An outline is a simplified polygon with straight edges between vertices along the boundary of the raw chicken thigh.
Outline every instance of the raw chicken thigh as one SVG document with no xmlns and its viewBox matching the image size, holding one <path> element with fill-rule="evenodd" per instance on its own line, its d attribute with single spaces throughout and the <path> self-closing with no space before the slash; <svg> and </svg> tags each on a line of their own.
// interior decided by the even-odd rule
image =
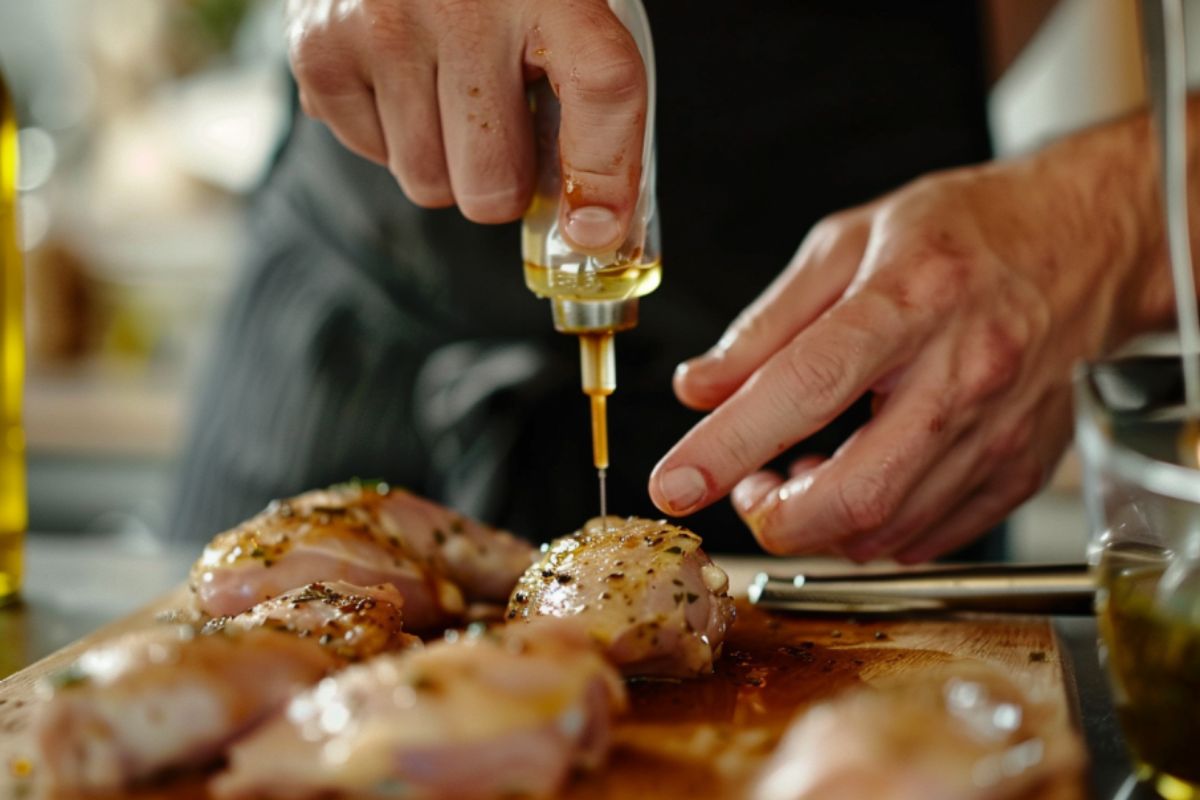
<svg viewBox="0 0 1200 800">
<path fill-rule="evenodd" d="M 558 791 L 573 767 L 595 766 L 606 754 L 612 715 L 624 707 L 625 695 L 618 674 L 601 658 L 583 632 L 569 622 L 549 621 L 488 634 L 477 630 L 406 653 L 380 656 L 332 676 L 292 701 L 286 711 L 232 748 L 229 770 L 214 781 L 214 793 L 221 798 L 325 796 L 337 792 L 358 797 L 452 798 L 543 797 Z"/>
<path fill-rule="evenodd" d="M 636 518 L 620 519 L 591 519 L 582 530 L 552 542 L 541 560 L 525 571 L 511 597 L 507 615 L 511 621 L 530 621 L 543 617 L 576 617 L 596 642 L 605 648 L 607 657 L 626 674 L 685 677 L 711 672 L 714 659 L 718 656 L 727 629 L 735 616 L 733 600 L 728 596 L 728 578 L 700 548 L 702 539 L 684 528 L 660 521 Z"/>
<path fill-rule="evenodd" d="M 859 689 L 808 709 L 792 724 L 756 787 L 753 800 L 998 800 L 1036 796 L 1074 797 L 1083 760 L 1082 749 L 1052 704 L 1035 703 L 1001 673 L 983 668 L 926 674 L 882 690 Z M 1062 781 L 1063 795 L 1048 790 L 1054 781 Z"/>
<path fill-rule="evenodd" d="M 191 583 L 199 610 L 214 617 L 239 614 L 257 602 L 311 582 L 344 580 L 360 586 L 391 584 L 403 595 L 405 623 L 412 630 L 428 630 L 451 623 L 463 613 L 466 601 L 503 602 L 535 551 L 526 543 L 403 490 L 390 489 L 385 485 L 347 484 L 272 503 L 265 511 L 213 540 L 192 570 Z"/>
<path fill-rule="evenodd" d="M 134 633 L 86 652 L 75 664 L 54 678 L 42 691 L 51 693 L 38 718 L 38 741 L 49 782 L 72 793 L 114 790 L 169 769 L 204 765 L 219 756 L 228 742 L 284 705 L 299 690 L 314 683 L 337 665 L 336 657 L 314 641 L 267 629 L 199 634 L 187 626 L 165 626 Z"/>
<path fill-rule="evenodd" d="M 326 583 L 313 583 L 265 601 L 236 616 L 213 619 L 204 626 L 205 633 L 233 629 L 248 630 L 261 627 L 279 630 L 302 637 L 312 637 L 343 660 L 356 661 L 384 652 L 420 645 L 422 640 L 403 631 L 401 610 L 404 601 L 395 588 L 388 584 L 371 587 L 360 587 L 340 581 Z"/>
</svg>

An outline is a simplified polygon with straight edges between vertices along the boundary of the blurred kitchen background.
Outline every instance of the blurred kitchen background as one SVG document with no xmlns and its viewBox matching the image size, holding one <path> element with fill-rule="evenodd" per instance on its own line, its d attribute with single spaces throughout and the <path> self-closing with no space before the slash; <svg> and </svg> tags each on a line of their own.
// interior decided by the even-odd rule
<svg viewBox="0 0 1200 800">
<path fill-rule="evenodd" d="M 241 234 L 239 211 L 270 160 L 289 114 L 278 4 L 248 0 L 43 0 L 0 5 L 0 61 L 16 98 L 21 126 L 21 205 L 27 277 L 29 361 L 26 402 L 31 530 L 113 532 L 145 538 L 162 522 L 166 492 L 179 449 L 191 379 L 237 262 Z"/>
<path fill-rule="evenodd" d="M 238 214 L 271 158 L 289 113 L 279 3 L 263 0 L 41 0 L 0 4 L 0 62 L 17 99 L 21 122 L 23 239 L 27 255 L 30 362 L 26 387 L 31 531 L 106 534 L 134 548 L 153 549 L 181 439 L 192 379 L 221 302 L 236 268 L 242 234 Z M 990 106 L 996 149 L 1001 154 L 1032 148 L 1048 137 L 1117 115 L 1142 103 L 1142 76 L 1134 0 L 1062 0 L 993 94 Z M 1074 462 L 1070 457 L 1051 488 L 1015 517 L 1015 555 L 1020 558 L 1079 558 L 1084 537 Z"/>
</svg>

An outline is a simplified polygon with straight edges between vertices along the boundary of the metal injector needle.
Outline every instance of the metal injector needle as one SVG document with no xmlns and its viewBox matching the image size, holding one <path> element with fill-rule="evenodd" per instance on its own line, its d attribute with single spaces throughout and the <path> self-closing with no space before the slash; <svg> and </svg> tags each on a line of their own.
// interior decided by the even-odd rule
<svg viewBox="0 0 1200 800">
<path fill-rule="evenodd" d="M 607 417 L 607 398 L 615 389 L 615 359 L 612 332 L 580 334 L 581 375 L 584 392 L 589 396 L 593 445 L 593 461 L 597 470 L 600 502 L 600 513 L 606 532 L 608 528 L 607 517 L 606 478 L 609 465 Z"/>
</svg>

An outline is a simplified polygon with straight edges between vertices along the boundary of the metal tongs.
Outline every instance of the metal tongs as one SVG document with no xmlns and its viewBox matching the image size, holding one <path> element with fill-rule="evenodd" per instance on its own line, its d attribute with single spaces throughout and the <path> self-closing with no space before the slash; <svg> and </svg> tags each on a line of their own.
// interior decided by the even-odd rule
<svg viewBox="0 0 1200 800">
<path fill-rule="evenodd" d="M 783 577 L 760 572 L 748 588 L 750 602 L 767 609 L 840 614 L 940 613 L 962 611 L 997 613 L 1088 615 L 1093 613 L 1095 582 L 1086 564 L 1054 564 L 1036 565 L 989 564 L 966 566 L 952 566 L 873 573 L 805 574 Z"/>
</svg>

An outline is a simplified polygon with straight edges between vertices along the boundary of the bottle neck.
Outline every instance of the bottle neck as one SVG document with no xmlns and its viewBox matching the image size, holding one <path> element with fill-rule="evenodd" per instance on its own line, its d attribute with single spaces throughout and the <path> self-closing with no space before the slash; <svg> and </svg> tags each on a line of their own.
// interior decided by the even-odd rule
<svg viewBox="0 0 1200 800">
<path fill-rule="evenodd" d="M 638 321 L 638 297 L 615 300 L 578 301 L 553 298 L 551 303 L 554 326 L 559 332 L 578 334 L 582 333 L 615 332 L 627 330 L 636 326 Z"/>
</svg>

